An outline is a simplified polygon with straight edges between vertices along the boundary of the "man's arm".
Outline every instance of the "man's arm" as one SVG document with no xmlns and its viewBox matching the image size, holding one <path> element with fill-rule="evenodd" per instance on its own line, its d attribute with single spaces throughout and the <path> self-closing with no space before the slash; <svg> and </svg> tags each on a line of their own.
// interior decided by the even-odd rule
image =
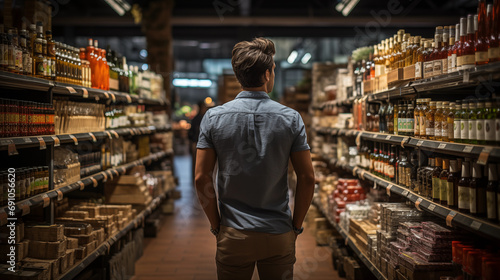
<svg viewBox="0 0 500 280">
<path fill-rule="evenodd" d="M 215 190 L 213 183 L 213 172 L 216 160 L 216 154 L 214 149 L 197 149 L 195 176 L 195 185 L 199 201 L 205 213 L 208 218 L 213 229 L 218 229 L 220 224 L 220 217 L 217 205 L 217 200 Z"/>
<path fill-rule="evenodd" d="M 291 160 L 297 176 L 297 182 L 295 198 L 293 217 L 292 223 L 295 228 L 300 229 L 307 212 L 311 203 L 314 192 L 314 187 L 315 181 L 311 158 L 309 149 L 304 151 L 292 152 L 291 155 Z"/>
</svg>

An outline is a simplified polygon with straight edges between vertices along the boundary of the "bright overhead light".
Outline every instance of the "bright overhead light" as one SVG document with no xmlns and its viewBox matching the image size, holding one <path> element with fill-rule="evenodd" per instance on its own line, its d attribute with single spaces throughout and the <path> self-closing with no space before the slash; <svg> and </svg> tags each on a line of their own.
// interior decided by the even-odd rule
<svg viewBox="0 0 500 280">
<path fill-rule="evenodd" d="M 172 82 L 174 86 L 178 87 L 182 87 L 201 88 L 208 88 L 212 86 L 212 81 L 209 79 L 189 79 L 181 78 L 177 78 L 172 80 Z"/>
<path fill-rule="evenodd" d="M 145 59 L 148 55 L 148 53 L 146 49 L 142 49 L 139 54 L 140 56 L 140 58 Z"/>
<path fill-rule="evenodd" d="M 290 54 L 288 58 L 287 57 L 287 62 L 291 64 L 293 64 L 298 55 L 298 52 L 295 50 L 293 50 Z"/>
<path fill-rule="evenodd" d="M 131 6 L 125 1 L 121 0 L 104 0 L 114 11 L 118 13 L 118 15 L 122 16 L 127 12 L 131 10 Z"/>
<path fill-rule="evenodd" d="M 143 71 L 147 71 L 149 68 L 148 64 L 143 64 L 141 67 L 141 68 Z"/>
<path fill-rule="evenodd" d="M 302 64 L 307 64 L 311 58 L 311 54 L 310 53 L 306 53 L 302 58 L 301 60 Z"/>
</svg>

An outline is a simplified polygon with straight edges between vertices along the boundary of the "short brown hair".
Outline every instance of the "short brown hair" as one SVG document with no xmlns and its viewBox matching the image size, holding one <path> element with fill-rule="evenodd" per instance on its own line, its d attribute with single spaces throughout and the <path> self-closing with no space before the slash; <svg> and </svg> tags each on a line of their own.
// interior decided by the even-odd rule
<svg viewBox="0 0 500 280">
<path fill-rule="evenodd" d="M 274 44 L 271 40 L 260 37 L 261 38 L 256 38 L 252 41 L 243 41 L 236 44 L 232 51 L 232 67 L 237 79 L 244 88 L 250 88 L 263 86 L 264 82 L 262 78 L 266 71 L 267 70 L 271 71 L 274 63 L 273 57 L 275 53 L 275 48 Z"/>
</svg>

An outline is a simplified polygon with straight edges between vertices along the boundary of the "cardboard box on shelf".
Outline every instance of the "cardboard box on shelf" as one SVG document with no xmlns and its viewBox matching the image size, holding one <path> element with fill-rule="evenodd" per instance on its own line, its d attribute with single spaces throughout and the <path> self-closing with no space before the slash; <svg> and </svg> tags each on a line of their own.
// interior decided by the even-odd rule
<svg viewBox="0 0 500 280">
<path fill-rule="evenodd" d="M 26 257 L 28 256 L 29 248 L 29 240 L 25 239 L 19 243 L 13 244 L 0 244 L 0 252 L 6 252 L 1 254 L 0 255 L 0 262 L 3 262 L 10 261 L 10 256 L 7 255 L 8 252 L 10 252 L 12 246 L 15 250 L 15 254 L 16 262 L 18 262 L 22 260 Z"/>
<path fill-rule="evenodd" d="M 60 261 L 60 273 L 63 274 L 67 271 L 69 267 L 68 266 L 68 255 L 64 253 L 59 259 Z"/>
<path fill-rule="evenodd" d="M 53 279 L 57 279 L 53 277 L 52 276 L 52 266 L 50 263 L 34 262 L 25 262 L 21 267 L 22 270 L 38 270 L 43 272 L 41 274 L 36 276 L 37 278 L 35 279 L 48 279 L 46 280 Z"/>
<path fill-rule="evenodd" d="M 15 226 L 14 231 L 16 232 L 15 239 L 15 243 L 20 243 L 24 238 L 24 223 L 16 223 Z M 0 229 L 0 243 L 4 244 L 8 244 L 11 228 L 6 226 L 1 226 Z"/>
<path fill-rule="evenodd" d="M 66 255 L 68 259 L 68 267 L 70 268 L 74 265 L 75 261 L 75 249 L 69 249 L 67 250 L 66 251 Z"/>
<path fill-rule="evenodd" d="M 73 218 L 78 219 L 84 219 L 89 218 L 89 212 L 85 211 L 66 211 L 64 214 L 64 216 Z"/>
<path fill-rule="evenodd" d="M 29 263 L 33 264 L 38 263 L 49 264 L 50 266 L 50 272 L 51 278 L 48 279 L 57 279 L 60 274 L 60 262 L 59 258 L 55 259 L 43 259 L 29 258 L 25 258 L 21 263 L 24 265 Z"/>
<path fill-rule="evenodd" d="M 66 250 L 66 241 L 65 239 L 61 241 L 52 242 L 36 241 L 30 241 L 29 250 L 28 256 L 32 258 L 49 259 L 54 259 L 58 258 L 62 256 Z"/>
<path fill-rule="evenodd" d="M 39 241 L 53 242 L 60 241 L 64 239 L 64 229 L 63 225 L 57 224 L 52 225 L 43 225 L 25 226 L 25 238 L 30 240 Z"/>
<path fill-rule="evenodd" d="M 85 246 L 83 246 L 75 249 L 74 253 L 75 257 L 76 260 L 80 260 L 86 257 L 87 255 L 87 251 Z"/>
<path fill-rule="evenodd" d="M 91 225 L 87 223 L 69 223 L 64 225 L 64 233 L 66 236 L 79 235 L 91 234 L 91 233 L 93 229 L 92 225 Z"/>
<path fill-rule="evenodd" d="M 66 238 L 67 240 L 67 249 L 74 249 L 78 248 L 78 239 L 76 238 L 68 237 Z"/>
</svg>

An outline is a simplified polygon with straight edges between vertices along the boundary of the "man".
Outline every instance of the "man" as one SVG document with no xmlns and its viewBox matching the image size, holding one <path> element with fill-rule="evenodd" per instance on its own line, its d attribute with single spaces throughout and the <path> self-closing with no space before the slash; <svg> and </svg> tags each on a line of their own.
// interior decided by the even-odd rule
<svg viewBox="0 0 500 280">
<path fill-rule="evenodd" d="M 256 264 L 261 280 L 293 279 L 293 266 L 295 262 L 295 243 L 297 235 L 303 231 L 302 224 L 312 199 L 314 188 L 314 174 L 304 125 L 300 116 L 296 111 L 271 100 L 267 94 L 272 91 L 274 84 L 274 43 L 268 39 L 257 38 L 250 42 L 246 41 L 236 44 L 232 52 L 232 64 L 235 74 L 243 89 L 233 101 L 207 111 L 201 123 L 197 154 L 195 183 L 199 200 L 211 224 L 211 230 L 217 240 L 216 265 L 219 280 L 250 280 Z M 287 171 L 290 158 L 297 175 L 297 183 L 293 218 L 288 204 Z M 218 169 L 217 182 L 220 213 L 218 209 L 212 174 L 217 159 Z"/>
<path fill-rule="evenodd" d="M 192 179 L 194 179 L 195 168 L 196 156 L 196 147 L 198 140 L 200 128 L 200 125 L 203 117 L 208 109 L 207 105 L 206 105 L 204 100 L 202 100 L 198 102 L 198 114 L 192 119 L 191 123 L 191 127 L 189 131 L 188 132 L 188 138 L 190 141 L 190 151 L 192 155 Z"/>
</svg>

